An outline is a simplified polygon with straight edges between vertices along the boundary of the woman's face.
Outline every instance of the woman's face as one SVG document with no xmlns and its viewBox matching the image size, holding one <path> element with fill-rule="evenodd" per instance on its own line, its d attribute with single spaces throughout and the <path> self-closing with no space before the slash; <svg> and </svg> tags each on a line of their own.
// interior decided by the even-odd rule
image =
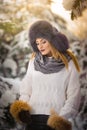
<svg viewBox="0 0 87 130">
<path fill-rule="evenodd" d="M 48 57 L 52 56 L 50 43 L 45 39 L 41 38 L 37 38 L 36 40 L 36 44 L 38 49 L 41 53 L 43 55 L 47 55 Z"/>
</svg>

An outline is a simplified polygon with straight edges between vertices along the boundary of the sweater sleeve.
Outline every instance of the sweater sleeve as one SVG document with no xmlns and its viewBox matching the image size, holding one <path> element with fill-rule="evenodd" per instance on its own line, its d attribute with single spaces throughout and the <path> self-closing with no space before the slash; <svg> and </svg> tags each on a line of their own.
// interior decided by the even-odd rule
<svg viewBox="0 0 87 130">
<path fill-rule="evenodd" d="M 77 115 L 80 104 L 81 95 L 80 90 L 79 75 L 79 74 L 76 69 L 73 63 L 74 62 L 70 62 L 73 64 L 70 64 L 70 74 L 68 79 L 67 80 L 68 82 L 66 92 L 66 100 L 64 105 L 60 112 L 60 115 L 66 118 L 67 119 L 73 118 Z"/>
<path fill-rule="evenodd" d="M 19 100 L 22 100 L 26 102 L 30 102 L 29 101 L 32 91 L 32 60 L 29 61 L 29 62 L 27 71 L 25 75 L 20 84 L 20 96 Z"/>
</svg>

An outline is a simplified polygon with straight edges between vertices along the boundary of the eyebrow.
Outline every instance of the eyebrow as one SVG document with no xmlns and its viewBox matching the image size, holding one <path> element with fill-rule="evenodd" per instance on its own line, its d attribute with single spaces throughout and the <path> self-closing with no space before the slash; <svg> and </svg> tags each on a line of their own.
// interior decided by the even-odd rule
<svg viewBox="0 0 87 130">
<path fill-rule="evenodd" d="M 45 40 L 43 38 L 39 41 L 42 42 L 40 41 Z M 38 42 L 38 40 L 35 41 Z"/>
</svg>

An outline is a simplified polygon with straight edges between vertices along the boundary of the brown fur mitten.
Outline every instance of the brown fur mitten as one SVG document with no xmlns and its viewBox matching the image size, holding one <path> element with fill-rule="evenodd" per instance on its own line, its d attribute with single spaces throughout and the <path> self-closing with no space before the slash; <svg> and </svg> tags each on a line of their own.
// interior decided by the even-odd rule
<svg viewBox="0 0 87 130">
<path fill-rule="evenodd" d="M 47 125 L 56 130 L 72 130 L 72 126 L 70 122 L 62 117 L 61 116 L 57 116 L 59 115 L 55 113 L 53 114 L 51 114 L 48 119 L 47 124 Z"/>
<path fill-rule="evenodd" d="M 28 122 L 28 120 L 30 121 L 30 111 L 31 111 L 31 107 L 26 102 L 19 100 L 16 101 L 10 106 L 10 112 L 11 114 L 15 118 L 15 120 L 17 120 L 19 122 L 27 123 Z M 23 118 L 23 117 L 25 117 Z M 24 119 L 24 118 L 26 118 Z"/>
</svg>

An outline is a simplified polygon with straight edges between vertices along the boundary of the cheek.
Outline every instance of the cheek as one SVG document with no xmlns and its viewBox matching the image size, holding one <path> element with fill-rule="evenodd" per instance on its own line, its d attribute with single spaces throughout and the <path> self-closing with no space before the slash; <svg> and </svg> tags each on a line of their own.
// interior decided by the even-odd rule
<svg viewBox="0 0 87 130">
<path fill-rule="evenodd" d="M 47 45 L 47 50 L 50 51 L 51 51 L 51 49 L 50 45 Z"/>
<path fill-rule="evenodd" d="M 46 49 L 50 48 L 49 44 L 45 44 L 45 48 L 48 48 Z"/>
</svg>

